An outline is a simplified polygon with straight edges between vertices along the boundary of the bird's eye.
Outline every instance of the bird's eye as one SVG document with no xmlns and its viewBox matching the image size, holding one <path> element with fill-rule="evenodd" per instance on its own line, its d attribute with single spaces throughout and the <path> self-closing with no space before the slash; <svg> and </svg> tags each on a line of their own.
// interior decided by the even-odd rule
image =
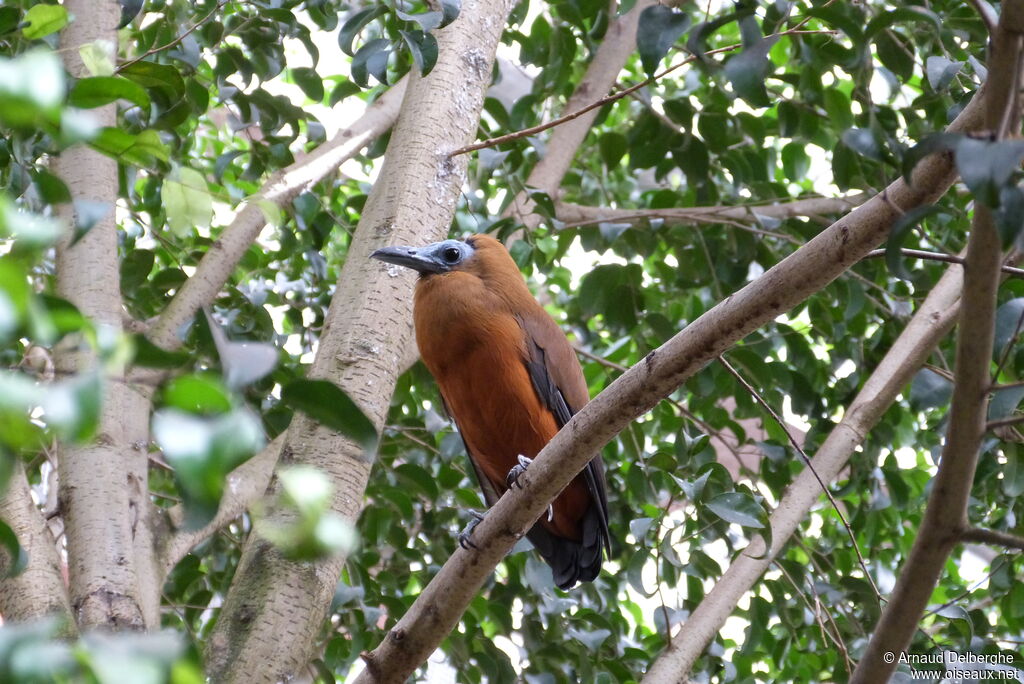
<svg viewBox="0 0 1024 684">
<path fill-rule="evenodd" d="M 453 264 L 459 261 L 461 257 L 461 251 L 454 247 L 450 247 L 443 250 L 442 255 L 443 259 L 448 263 Z"/>
</svg>

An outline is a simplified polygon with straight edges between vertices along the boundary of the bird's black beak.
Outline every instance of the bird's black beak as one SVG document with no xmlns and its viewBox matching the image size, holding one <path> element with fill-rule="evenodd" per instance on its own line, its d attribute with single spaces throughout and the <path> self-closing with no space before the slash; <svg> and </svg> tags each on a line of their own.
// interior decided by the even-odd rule
<svg viewBox="0 0 1024 684">
<path fill-rule="evenodd" d="M 369 256 L 387 263 L 409 268 L 418 272 L 423 275 L 441 273 L 450 270 L 448 265 L 437 259 L 435 255 L 422 249 L 406 246 L 394 246 L 378 249 Z"/>
</svg>

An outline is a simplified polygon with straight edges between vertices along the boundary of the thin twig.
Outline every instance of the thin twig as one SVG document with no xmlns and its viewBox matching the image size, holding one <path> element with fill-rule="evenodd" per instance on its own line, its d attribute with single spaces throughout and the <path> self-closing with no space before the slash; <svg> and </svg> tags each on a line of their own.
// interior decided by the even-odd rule
<svg viewBox="0 0 1024 684">
<path fill-rule="evenodd" d="M 995 371 L 992 376 L 994 380 L 998 378 L 1002 371 L 1021 335 L 1024 330 L 1024 310 L 1022 310 L 1012 334 L 1006 343 L 999 358 Z"/>
<path fill-rule="evenodd" d="M 791 444 L 801 457 L 807 467 L 813 474 L 846 529 L 865 577 L 871 586 L 880 605 L 882 600 L 881 595 L 867 567 L 851 526 L 842 512 L 828 487 L 815 470 L 809 458 L 793 435 L 788 426 L 763 398 L 722 355 L 717 358 L 723 366 L 770 415 L 785 433 Z"/>
<path fill-rule="evenodd" d="M 964 257 L 941 253 L 905 248 L 898 250 L 905 256 L 919 259 L 950 263 L 960 264 L 964 264 Z M 1024 269 L 1004 265 L 1001 268 L 1002 272 L 1016 278 L 1024 278 Z M 884 257 L 887 252 L 887 249 L 876 249 L 865 255 L 862 260 L 866 259 Z"/>
<path fill-rule="evenodd" d="M 841 632 L 831 613 L 822 601 L 814 585 L 813 579 L 807 584 L 814 598 L 813 604 L 809 600 L 795 580 L 778 560 L 774 560 L 773 564 L 791 584 L 795 592 L 804 602 L 806 606 L 814 615 L 824 636 L 830 640 L 839 648 L 843 655 L 845 664 L 848 674 L 852 676 L 854 665 L 847 648 L 841 637 Z M 826 616 L 834 631 L 834 635 L 827 627 L 821 617 L 822 613 Z"/>
<path fill-rule="evenodd" d="M 116 70 L 118 72 L 157 53 L 171 48 L 178 44 L 201 26 L 211 18 L 226 5 L 229 0 L 221 0 L 212 10 L 197 23 L 189 28 L 176 38 L 165 45 L 151 49 L 140 56 L 120 65 Z"/>
<path fill-rule="evenodd" d="M 625 97 L 655 82 L 685 65 L 697 60 L 697 56 L 690 56 L 641 82 L 621 91 L 607 95 L 580 109 L 539 125 L 458 148 L 450 154 L 450 157 L 494 146 L 539 133 L 579 117 L 590 111 Z M 766 37 L 773 38 L 798 34 L 828 34 L 835 35 L 838 31 L 828 30 L 807 31 L 792 29 Z M 704 52 L 704 56 L 729 52 L 741 48 L 743 44 L 734 44 Z"/>
<path fill-rule="evenodd" d="M 976 590 L 1004 567 L 1007 562 L 1005 557 L 999 556 L 995 567 L 990 570 L 984 577 L 980 579 L 964 592 L 941 605 L 927 611 L 923 617 L 927 617 L 939 613 L 949 607 L 954 605 L 964 598 L 968 596 Z"/>
<path fill-rule="evenodd" d="M 997 428 L 1015 425 L 1020 423 L 1024 423 L 1024 413 L 1012 416 L 987 422 L 986 425 L 986 432 Z"/>
</svg>

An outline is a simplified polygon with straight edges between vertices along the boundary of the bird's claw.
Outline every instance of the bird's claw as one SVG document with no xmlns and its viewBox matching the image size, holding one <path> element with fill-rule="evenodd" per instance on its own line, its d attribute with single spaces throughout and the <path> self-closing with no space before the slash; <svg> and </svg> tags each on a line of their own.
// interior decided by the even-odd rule
<svg viewBox="0 0 1024 684">
<path fill-rule="evenodd" d="M 506 478 L 506 482 L 509 487 L 515 486 L 520 489 L 524 488 L 518 479 L 525 473 L 528 466 L 532 463 L 532 459 L 520 454 L 517 458 L 518 464 L 512 467 L 509 471 Z"/>
<path fill-rule="evenodd" d="M 477 549 L 476 544 L 472 541 L 471 536 L 475 528 L 483 520 L 484 515 L 474 510 L 470 510 L 471 519 L 458 536 L 459 545 L 464 549 Z"/>
<path fill-rule="evenodd" d="M 519 479 L 526 471 L 533 460 L 523 455 L 518 455 L 517 459 L 518 464 L 512 467 L 506 477 L 506 482 L 509 488 L 514 486 L 520 489 L 524 489 Z M 547 522 L 553 521 L 553 507 L 550 503 L 547 510 Z"/>
</svg>

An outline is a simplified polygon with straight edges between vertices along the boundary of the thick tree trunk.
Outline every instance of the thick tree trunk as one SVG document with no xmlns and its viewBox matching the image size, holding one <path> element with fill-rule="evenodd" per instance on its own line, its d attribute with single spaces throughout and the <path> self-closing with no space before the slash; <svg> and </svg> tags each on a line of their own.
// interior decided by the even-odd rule
<svg viewBox="0 0 1024 684">
<path fill-rule="evenodd" d="M 464 3 L 458 20 L 438 33 L 440 57 L 427 78 L 413 77 L 378 180 L 368 200 L 341 273 L 310 376 L 335 380 L 380 428 L 384 422 L 401 358 L 411 343 L 411 276 L 393 271 L 367 258 L 372 249 L 391 243 L 414 243 L 441 239 L 448 231 L 465 175 L 465 158 L 450 159 L 447 153 L 474 137 L 485 90 L 490 82 L 493 56 L 511 6 L 509 0 L 478 0 Z M 209 677 L 218 682 L 272 682 L 294 675 L 309 659 L 339 577 L 344 557 L 302 564 L 287 560 L 255 530 L 249 537 L 235 579 L 206 652 Z M 287 434 L 280 464 L 312 464 L 327 474 L 335 488 L 333 509 L 352 521 L 357 517 L 373 460 L 357 445 L 297 414 Z M 272 482 L 270 497 L 278 490 Z"/>
<path fill-rule="evenodd" d="M 116 379 L 106 383 L 98 433 L 91 445 L 62 447 L 60 454 L 60 503 L 66 531 L 72 609 L 81 628 L 141 629 L 158 624 L 158 591 L 140 592 L 136 561 L 136 536 L 145 527 L 150 505 L 147 489 L 148 402 L 141 402 L 127 384 Z M 77 244 L 70 245 L 74 216 L 72 205 L 64 205 L 61 215 L 67 225 L 67 234 L 57 247 L 57 290 L 99 326 L 120 330 L 122 314 L 114 207 L 117 199 L 117 162 L 82 145 L 65 150 L 56 161 L 55 170 L 66 183 L 73 199 L 103 202 L 110 210 Z M 74 78 L 89 75 L 79 57 L 79 48 L 102 40 L 116 46 L 120 9 L 116 0 L 68 0 L 64 5 L 74 19 L 61 34 L 61 46 L 67 68 Z M 57 350 L 56 365 L 62 373 L 95 372 L 96 360 L 80 340 L 71 340 Z M 91 111 L 103 126 L 117 125 L 114 104 Z"/>
</svg>

